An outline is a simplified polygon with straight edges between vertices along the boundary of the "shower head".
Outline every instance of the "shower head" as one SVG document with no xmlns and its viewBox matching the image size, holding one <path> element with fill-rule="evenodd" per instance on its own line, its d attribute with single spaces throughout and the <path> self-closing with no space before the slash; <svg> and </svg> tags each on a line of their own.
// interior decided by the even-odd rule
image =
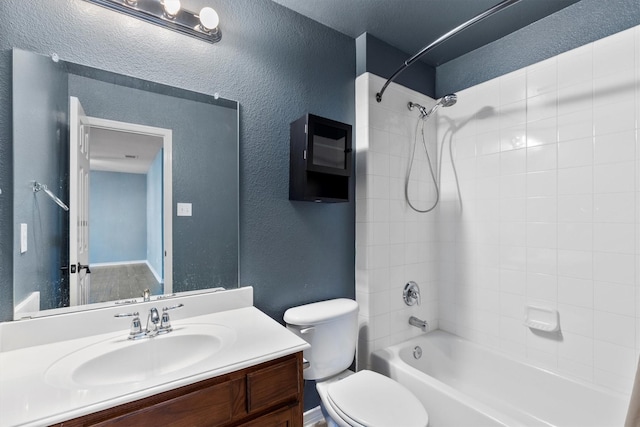
<svg viewBox="0 0 640 427">
<path fill-rule="evenodd" d="M 441 106 L 445 107 L 449 107 L 454 105 L 457 101 L 457 94 L 448 94 L 439 99 L 433 107 L 426 113 L 423 111 L 421 111 L 422 115 L 422 118 L 426 120 L 430 116 Z"/>
<path fill-rule="evenodd" d="M 438 102 L 444 107 L 449 107 L 454 105 L 457 101 L 457 95 L 455 94 L 448 94 L 441 98 Z"/>
<path fill-rule="evenodd" d="M 440 106 L 447 107 L 453 106 L 457 101 L 457 94 L 448 94 L 439 99 L 433 107 L 429 111 L 425 107 L 419 104 L 411 102 L 408 103 L 408 107 L 411 111 L 415 107 L 419 109 L 420 113 L 420 117 L 425 120 L 429 118 Z"/>
</svg>

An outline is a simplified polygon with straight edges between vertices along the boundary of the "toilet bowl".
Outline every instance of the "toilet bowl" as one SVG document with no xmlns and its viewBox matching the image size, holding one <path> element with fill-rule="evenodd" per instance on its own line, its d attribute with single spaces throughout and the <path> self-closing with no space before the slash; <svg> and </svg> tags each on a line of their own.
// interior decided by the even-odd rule
<svg viewBox="0 0 640 427">
<path fill-rule="evenodd" d="M 309 367 L 304 370 L 304 378 L 308 380 L 316 380 L 316 388 L 321 399 L 323 412 L 330 426 L 335 425 L 342 427 L 425 427 L 428 423 L 428 414 L 418 399 L 402 385 L 387 377 L 372 371 L 364 370 L 355 373 L 347 369 L 353 361 L 357 338 L 357 319 L 358 307 L 357 302 L 349 299 L 334 299 L 291 308 L 285 312 L 284 319 L 288 328 L 308 342 L 311 347 L 304 352 L 304 357 L 309 363 Z"/>
</svg>

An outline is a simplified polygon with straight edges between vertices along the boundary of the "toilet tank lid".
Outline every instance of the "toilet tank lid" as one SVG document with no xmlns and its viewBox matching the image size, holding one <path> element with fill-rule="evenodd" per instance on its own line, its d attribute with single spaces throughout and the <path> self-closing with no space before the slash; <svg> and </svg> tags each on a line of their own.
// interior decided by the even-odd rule
<svg viewBox="0 0 640 427">
<path fill-rule="evenodd" d="M 332 320 L 338 317 L 357 312 L 358 308 L 358 303 L 354 300 L 343 298 L 318 302 L 290 308 L 284 314 L 284 320 L 286 324 L 301 326 L 309 326 L 324 323 Z"/>
</svg>

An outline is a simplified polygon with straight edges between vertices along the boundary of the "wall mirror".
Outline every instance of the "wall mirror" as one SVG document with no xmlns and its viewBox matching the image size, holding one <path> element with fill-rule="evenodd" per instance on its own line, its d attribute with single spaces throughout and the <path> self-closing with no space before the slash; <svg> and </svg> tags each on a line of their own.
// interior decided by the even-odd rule
<svg viewBox="0 0 640 427">
<path fill-rule="evenodd" d="M 13 49 L 14 244 L 14 319 L 93 308 L 115 303 L 134 303 L 142 300 L 144 290 L 149 289 L 152 298 L 182 292 L 238 286 L 238 106 L 237 102 L 109 72 L 21 50 Z"/>
</svg>

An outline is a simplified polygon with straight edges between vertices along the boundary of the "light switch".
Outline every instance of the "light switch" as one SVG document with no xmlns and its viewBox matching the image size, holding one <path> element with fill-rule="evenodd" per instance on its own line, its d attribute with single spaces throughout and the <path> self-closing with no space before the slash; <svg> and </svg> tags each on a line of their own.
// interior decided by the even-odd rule
<svg viewBox="0 0 640 427">
<path fill-rule="evenodd" d="M 27 252 L 27 244 L 28 228 L 26 223 L 21 223 L 20 226 L 20 253 L 24 253 Z"/>
<path fill-rule="evenodd" d="M 190 203 L 177 203 L 177 216 L 192 216 L 192 204 Z"/>
</svg>

